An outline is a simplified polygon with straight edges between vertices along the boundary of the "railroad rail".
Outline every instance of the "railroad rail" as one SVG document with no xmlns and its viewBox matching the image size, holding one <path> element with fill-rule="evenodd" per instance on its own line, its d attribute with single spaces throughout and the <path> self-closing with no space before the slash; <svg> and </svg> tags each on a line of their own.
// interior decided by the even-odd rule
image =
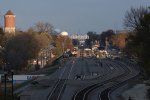
<svg viewBox="0 0 150 100">
<path fill-rule="evenodd" d="M 131 73 L 132 73 L 132 70 L 131 70 L 123 64 L 117 61 L 113 61 L 114 64 L 120 64 L 118 65 L 124 69 L 124 73 L 123 73 L 120 75 L 112 78 L 101 83 L 94 84 L 83 89 L 78 92 L 73 96 L 72 100 L 87 100 L 88 99 L 88 95 L 91 94 L 89 93 L 96 89 L 101 87 L 105 84 L 119 79 L 126 77 Z M 99 100 L 109 100 L 109 95 L 108 94 L 110 93 L 111 89 L 112 88 L 116 87 L 116 84 L 114 84 L 114 85 L 103 90 L 103 92 L 101 92 L 99 96 Z M 118 83 L 117 85 L 121 83 L 122 82 Z M 125 79 L 123 82 L 126 81 Z"/>
<path fill-rule="evenodd" d="M 73 60 L 69 63 L 72 63 L 72 65 L 69 70 L 70 71 L 66 71 L 67 69 L 67 65 L 66 65 L 59 78 L 53 87 L 53 88 L 50 94 L 48 95 L 47 100 L 61 100 L 61 97 L 64 90 L 66 86 L 66 83 L 70 76 L 72 70 L 74 66 L 75 61 Z M 67 72 L 67 75 L 66 78 L 62 78 L 64 77 L 65 74 L 66 76 L 65 72 L 66 74 Z"/>
</svg>

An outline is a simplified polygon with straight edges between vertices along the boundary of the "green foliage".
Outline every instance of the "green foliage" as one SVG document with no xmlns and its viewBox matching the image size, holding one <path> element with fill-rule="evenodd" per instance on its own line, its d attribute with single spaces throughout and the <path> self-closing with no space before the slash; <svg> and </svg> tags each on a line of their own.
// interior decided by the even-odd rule
<svg viewBox="0 0 150 100">
<path fill-rule="evenodd" d="M 30 34 L 26 33 L 21 33 L 17 35 L 10 39 L 7 43 L 5 49 L 5 59 L 6 63 L 9 63 L 11 67 L 15 68 L 19 68 L 18 67 L 26 65 L 28 60 L 29 60 L 36 57 L 40 49 L 39 44 L 38 46 L 38 42 L 34 36 Z"/>
<path fill-rule="evenodd" d="M 28 59 L 29 60 L 37 58 L 39 53 L 41 49 L 46 48 L 47 48 L 51 40 L 51 37 L 47 34 L 40 34 L 33 32 L 27 33 L 29 32 L 22 32 L 15 35 L 15 36 L 8 40 L 7 44 L 6 42 L 5 51 L 5 60 L 7 64 L 8 62 L 10 66 L 12 69 L 12 67 L 16 69 L 18 68 L 21 69 L 24 67 L 26 67 L 28 63 Z"/>
<path fill-rule="evenodd" d="M 97 42 L 101 42 L 99 43 L 103 46 L 107 45 L 105 44 L 106 40 L 106 37 L 110 43 L 111 41 L 112 34 L 113 36 L 115 34 L 113 30 L 110 29 L 105 31 L 100 34 L 96 34 L 96 32 L 93 32 L 91 31 L 86 34 L 90 37 L 89 38 L 87 42 L 86 40 L 86 44 L 91 46 L 92 44 L 92 42 L 99 41 Z"/>
</svg>

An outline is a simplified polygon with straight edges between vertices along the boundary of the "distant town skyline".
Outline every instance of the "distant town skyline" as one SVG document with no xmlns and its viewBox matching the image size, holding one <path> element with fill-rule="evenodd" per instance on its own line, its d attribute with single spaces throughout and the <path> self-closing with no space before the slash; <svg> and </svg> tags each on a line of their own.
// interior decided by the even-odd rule
<svg viewBox="0 0 150 100">
<path fill-rule="evenodd" d="M 29 27 L 33 26 L 38 22 L 42 21 L 43 22 L 48 22 L 54 26 L 54 28 L 58 29 L 61 31 L 66 31 L 70 34 L 76 33 L 83 34 L 88 32 L 89 31 L 94 31 L 98 33 L 100 33 L 109 29 L 118 30 L 122 30 L 123 28 L 123 19 L 126 12 L 127 11 L 132 7 L 136 8 L 142 6 L 147 7 L 150 5 L 150 1 L 148 0 L 112 0 L 114 1 L 108 0 L 60 0 L 62 1 L 54 0 L 43 0 L 45 1 L 39 0 L 29 0 L 31 1 L 23 0 L 16 0 L 10 1 L 2 0 L 0 3 L 0 25 L 3 26 L 4 24 L 4 15 L 8 10 L 12 10 L 16 16 L 16 28 L 20 29 L 24 31 L 28 29 Z"/>
</svg>

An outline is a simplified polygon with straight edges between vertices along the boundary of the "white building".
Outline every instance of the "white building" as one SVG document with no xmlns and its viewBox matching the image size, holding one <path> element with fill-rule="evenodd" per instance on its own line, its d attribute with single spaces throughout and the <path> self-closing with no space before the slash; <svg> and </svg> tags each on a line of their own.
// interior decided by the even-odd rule
<svg viewBox="0 0 150 100">
<path fill-rule="evenodd" d="M 64 36 L 68 36 L 68 32 L 63 31 L 63 32 L 60 33 L 60 35 Z"/>
<path fill-rule="evenodd" d="M 87 39 L 89 39 L 89 36 L 86 34 L 81 35 L 83 34 L 78 35 L 80 34 L 74 34 L 69 37 L 72 39 L 76 39 L 80 41 L 82 43 Z"/>
</svg>

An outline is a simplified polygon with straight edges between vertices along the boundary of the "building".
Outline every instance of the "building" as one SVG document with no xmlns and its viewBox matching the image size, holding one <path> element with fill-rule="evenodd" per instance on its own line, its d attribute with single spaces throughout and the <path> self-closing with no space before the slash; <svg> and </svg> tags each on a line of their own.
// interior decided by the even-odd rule
<svg viewBox="0 0 150 100">
<path fill-rule="evenodd" d="M 4 16 L 4 32 L 7 33 L 15 33 L 15 17 L 16 17 L 12 11 L 10 10 L 8 10 L 6 14 Z"/>
<path fill-rule="evenodd" d="M 86 42 L 84 41 L 87 39 L 89 39 L 89 36 L 86 34 L 74 34 L 69 37 L 72 39 L 76 39 L 80 41 L 80 43 Z"/>
<path fill-rule="evenodd" d="M 62 36 L 68 36 L 68 33 L 64 31 L 59 34 Z"/>
</svg>

